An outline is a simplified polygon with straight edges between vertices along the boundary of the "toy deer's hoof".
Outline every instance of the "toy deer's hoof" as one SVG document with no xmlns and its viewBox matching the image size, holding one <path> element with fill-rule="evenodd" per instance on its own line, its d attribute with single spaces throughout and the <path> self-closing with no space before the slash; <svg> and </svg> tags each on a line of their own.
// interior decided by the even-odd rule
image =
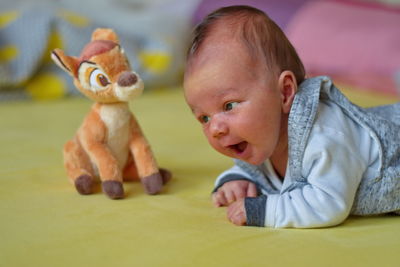
<svg viewBox="0 0 400 267">
<path fill-rule="evenodd" d="M 85 195 L 91 194 L 93 189 L 93 178 L 89 175 L 81 175 L 76 179 L 74 183 L 76 189 L 80 194 Z"/>
<path fill-rule="evenodd" d="M 122 199 L 124 196 L 124 192 L 122 183 L 118 181 L 104 181 L 102 184 L 103 191 L 112 199 Z"/>
<path fill-rule="evenodd" d="M 162 181 L 164 185 L 165 184 L 170 180 L 171 180 L 172 176 L 172 174 L 169 170 L 162 168 L 159 169 L 159 170 L 162 177 Z"/>
<path fill-rule="evenodd" d="M 158 193 L 161 191 L 163 183 L 163 181 L 162 177 L 160 173 L 155 173 L 142 179 L 142 183 L 144 186 L 145 190 L 148 194 L 153 195 Z"/>
</svg>

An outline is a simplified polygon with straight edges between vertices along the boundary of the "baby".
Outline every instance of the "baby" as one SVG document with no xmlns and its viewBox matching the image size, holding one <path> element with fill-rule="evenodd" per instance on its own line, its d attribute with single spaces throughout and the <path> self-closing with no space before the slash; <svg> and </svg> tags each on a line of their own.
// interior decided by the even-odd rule
<svg viewBox="0 0 400 267">
<path fill-rule="evenodd" d="M 235 159 L 235 165 L 217 178 L 212 198 L 215 206 L 227 206 L 227 215 L 230 221 L 237 225 L 308 228 L 333 226 L 343 222 L 349 214 L 364 215 L 400 212 L 400 104 L 367 109 L 357 107 L 343 96 L 328 77 L 305 78 L 304 67 L 295 50 L 279 27 L 261 11 L 247 6 L 232 6 L 219 9 L 208 15 L 196 28 L 188 55 L 184 81 L 185 98 L 193 113 L 202 125 L 205 136 L 212 147 L 219 152 Z"/>
</svg>

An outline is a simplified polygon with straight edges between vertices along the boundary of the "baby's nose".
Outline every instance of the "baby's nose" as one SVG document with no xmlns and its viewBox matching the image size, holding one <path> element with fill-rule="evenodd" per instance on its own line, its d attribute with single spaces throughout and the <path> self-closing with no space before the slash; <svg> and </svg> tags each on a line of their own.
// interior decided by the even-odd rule
<svg viewBox="0 0 400 267">
<path fill-rule="evenodd" d="M 138 78 L 135 74 L 129 71 L 125 71 L 119 76 L 118 81 L 118 85 L 122 87 L 126 87 L 134 85 L 137 82 Z"/>
<path fill-rule="evenodd" d="M 227 134 L 228 132 L 228 127 L 226 123 L 222 120 L 216 117 L 212 118 L 210 127 L 211 133 L 213 137 L 218 138 Z"/>
</svg>

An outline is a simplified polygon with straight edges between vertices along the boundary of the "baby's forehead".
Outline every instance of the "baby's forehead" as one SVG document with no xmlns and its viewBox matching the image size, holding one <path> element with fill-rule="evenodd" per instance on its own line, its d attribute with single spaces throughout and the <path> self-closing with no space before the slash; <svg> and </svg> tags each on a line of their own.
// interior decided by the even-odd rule
<svg viewBox="0 0 400 267">
<path fill-rule="evenodd" d="M 258 62 L 251 56 L 246 46 L 239 40 L 226 36 L 216 36 L 209 39 L 204 42 L 195 55 L 193 55 L 187 63 L 185 74 L 191 74 L 193 70 L 197 70 L 205 65 L 209 65 L 217 64 L 222 61 L 227 61 L 231 62 L 233 57 L 236 61 L 237 60 L 236 64 L 245 65 L 254 68 Z"/>
</svg>

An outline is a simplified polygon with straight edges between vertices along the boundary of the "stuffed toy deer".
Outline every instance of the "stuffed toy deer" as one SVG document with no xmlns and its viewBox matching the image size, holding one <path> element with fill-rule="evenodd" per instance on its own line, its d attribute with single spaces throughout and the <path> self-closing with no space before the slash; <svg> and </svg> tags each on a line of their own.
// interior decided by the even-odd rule
<svg viewBox="0 0 400 267">
<path fill-rule="evenodd" d="M 136 119 L 129 109 L 128 102 L 142 93 L 144 85 L 139 75 L 132 71 L 116 34 L 110 29 L 100 29 L 93 31 L 91 42 L 85 46 L 79 58 L 65 55 L 63 51 L 59 49 L 53 50 L 51 56 L 54 62 L 73 77 L 75 85 L 80 92 L 95 102 L 88 113 L 73 139 L 67 142 L 64 147 L 64 163 L 68 176 L 80 194 L 92 194 L 96 177 L 100 178 L 103 191 L 112 199 L 119 199 L 124 197 L 123 181 L 139 178 L 148 194 L 157 194 L 171 177 L 170 172 L 164 169 L 159 169 L 148 142 L 144 136 Z"/>
</svg>

